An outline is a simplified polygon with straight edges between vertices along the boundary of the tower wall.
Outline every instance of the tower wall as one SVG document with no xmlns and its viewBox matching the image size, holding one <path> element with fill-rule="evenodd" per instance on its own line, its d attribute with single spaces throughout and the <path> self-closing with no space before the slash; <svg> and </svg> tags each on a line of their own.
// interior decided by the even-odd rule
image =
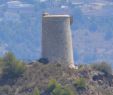
<svg viewBox="0 0 113 95">
<path fill-rule="evenodd" d="M 50 62 L 57 62 L 66 63 L 72 65 L 74 64 L 73 53 L 72 40 L 72 36 L 70 26 L 70 16 L 68 15 L 51 15 L 45 14 L 47 15 L 43 15 L 42 20 L 42 56 L 43 58 L 47 58 L 49 61 Z"/>
</svg>

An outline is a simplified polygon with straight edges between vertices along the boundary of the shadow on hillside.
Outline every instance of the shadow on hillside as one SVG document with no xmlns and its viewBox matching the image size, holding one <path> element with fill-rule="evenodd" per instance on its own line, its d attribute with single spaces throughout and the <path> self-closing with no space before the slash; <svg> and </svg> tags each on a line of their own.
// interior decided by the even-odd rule
<svg viewBox="0 0 113 95">
<path fill-rule="evenodd" d="M 6 85 L 10 85 L 10 86 L 14 85 L 17 81 L 19 77 L 23 77 L 21 76 L 15 76 L 15 77 L 11 75 L 6 75 L 8 76 L 5 75 L 1 77 L 0 78 L 0 86 Z"/>
</svg>

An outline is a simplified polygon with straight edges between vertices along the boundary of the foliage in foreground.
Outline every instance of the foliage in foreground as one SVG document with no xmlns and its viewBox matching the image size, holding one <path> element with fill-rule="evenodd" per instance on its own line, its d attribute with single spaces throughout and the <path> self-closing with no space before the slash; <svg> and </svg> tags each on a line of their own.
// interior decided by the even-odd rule
<svg viewBox="0 0 113 95">
<path fill-rule="evenodd" d="M 35 88 L 34 91 L 33 95 L 40 95 L 40 92 L 38 88 Z"/>
<path fill-rule="evenodd" d="M 48 87 L 46 93 L 47 95 L 75 95 L 77 94 L 73 94 L 75 93 L 67 87 L 63 86 L 55 80 L 50 80 L 49 85 L 48 83 Z M 40 92 L 38 88 L 35 88 L 33 94 L 34 95 L 40 95 Z M 49 94 L 47 94 L 48 92 Z M 45 95 L 45 94 L 44 93 L 44 95 Z"/>
<path fill-rule="evenodd" d="M 74 85 L 76 88 L 85 89 L 86 85 L 86 81 L 85 78 L 77 78 L 76 80 L 75 78 Z"/>
<path fill-rule="evenodd" d="M 1 61 L 0 64 L 1 62 L 0 66 L 1 64 L 1 69 L 0 67 L 2 74 L 1 72 L 2 76 L 2 77 L 7 78 L 15 78 L 21 76 L 22 74 L 25 70 L 25 64 L 22 64 L 24 63 L 16 59 L 16 57 L 11 53 L 9 52 L 7 53 L 2 57 L 0 61 Z"/>
<path fill-rule="evenodd" d="M 67 87 L 64 86 L 64 87 L 59 83 L 55 80 L 51 80 L 48 86 L 48 90 L 51 94 L 49 95 L 75 95 L 74 92 Z"/>
</svg>

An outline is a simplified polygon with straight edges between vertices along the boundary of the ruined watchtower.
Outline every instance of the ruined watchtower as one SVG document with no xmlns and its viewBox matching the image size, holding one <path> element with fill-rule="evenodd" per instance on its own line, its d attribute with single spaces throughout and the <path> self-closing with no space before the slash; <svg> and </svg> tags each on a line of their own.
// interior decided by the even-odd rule
<svg viewBox="0 0 113 95">
<path fill-rule="evenodd" d="M 47 14 L 43 14 L 42 19 L 42 56 L 43 58 L 47 58 L 51 64 L 52 63 L 57 62 L 69 64 L 71 67 L 74 66 L 73 52 L 72 43 L 72 38 L 70 26 L 71 24 L 71 17 L 68 15 L 50 15 L 46 13 Z"/>
</svg>

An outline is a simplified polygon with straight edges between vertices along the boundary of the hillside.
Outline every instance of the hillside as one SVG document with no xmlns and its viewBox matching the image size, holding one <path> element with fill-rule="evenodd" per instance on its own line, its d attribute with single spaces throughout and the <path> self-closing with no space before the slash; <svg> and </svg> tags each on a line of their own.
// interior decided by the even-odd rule
<svg viewBox="0 0 113 95">
<path fill-rule="evenodd" d="M 90 66 L 92 65 L 80 65 L 78 70 L 68 68 L 65 64 L 62 64 L 62 65 L 58 63 L 54 64 L 44 64 L 37 62 L 35 63 L 30 64 L 32 65 L 26 65 L 26 69 L 22 76 L 15 78 L 9 79 L 11 78 L 4 79 L 0 81 L 0 95 L 40 95 L 38 94 L 33 94 L 35 88 L 38 88 L 41 94 L 42 95 L 57 95 L 55 94 L 50 94 L 52 93 L 50 89 L 49 87 L 48 89 L 48 84 L 51 83 L 52 85 L 56 84 L 60 83 L 62 87 L 66 87 L 70 89 L 74 94 L 69 94 L 72 95 L 112 95 L 113 93 L 113 74 L 112 76 L 110 69 L 111 69 L 108 65 L 104 65 L 107 63 L 103 63 L 99 66 L 98 64 L 100 63 Z M 99 69 L 95 69 L 94 66 L 99 67 Z M 67 94 L 60 94 L 63 95 L 69 95 Z M 55 82 L 56 79 L 56 83 Z"/>
</svg>

